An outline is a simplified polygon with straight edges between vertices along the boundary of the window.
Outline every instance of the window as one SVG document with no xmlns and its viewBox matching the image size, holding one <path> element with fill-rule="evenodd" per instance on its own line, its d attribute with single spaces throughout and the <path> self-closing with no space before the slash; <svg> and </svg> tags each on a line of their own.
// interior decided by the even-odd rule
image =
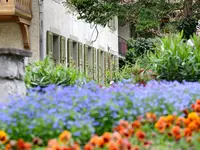
<svg viewBox="0 0 200 150">
<path fill-rule="evenodd" d="M 47 40 L 46 52 L 48 56 L 52 59 L 53 59 L 56 64 L 60 63 L 65 64 L 66 60 L 66 39 L 65 37 L 54 33 L 49 31 L 47 31 L 46 42 Z"/>
<path fill-rule="evenodd" d="M 88 69 L 89 73 L 88 71 L 89 78 L 90 76 L 92 79 L 93 75 L 93 56 L 92 47 L 88 47 L 88 51 L 87 55 L 88 61 L 88 67 L 89 71 Z"/>
<path fill-rule="evenodd" d="M 109 29 L 116 30 L 116 18 L 114 17 L 109 21 L 108 26 L 111 28 Z"/>
<path fill-rule="evenodd" d="M 74 67 L 78 68 L 78 42 L 74 41 L 73 42 L 73 57 Z"/>
<path fill-rule="evenodd" d="M 60 61 L 60 56 L 59 58 L 60 55 L 60 51 L 59 53 L 60 49 L 59 40 L 59 36 L 57 35 L 53 35 L 53 59 L 56 64 L 58 64 Z"/>
<path fill-rule="evenodd" d="M 82 43 L 79 42 L 78 45 L 78 67 L 80 72 L 83 72 L 84 70 L 83 56 L 83 51 L 82 46 L 83 48 Z"/>
<path fill-rule="evenodd" d="M 68 66 L 70 67 L 74 67 L 78 69 L 80 65 L 80 61 L 82 61 L 82 59 L 81 59 L 82 53 L 80 54 L 79 52 L 80 47 L 78 42 L 74 40 L 70 39 L 68 39 L 68 47 L 67 51 L 68 57 Z M 79 55 L 80 55 L 81 55 L 80 57 Z"/>
</svg>

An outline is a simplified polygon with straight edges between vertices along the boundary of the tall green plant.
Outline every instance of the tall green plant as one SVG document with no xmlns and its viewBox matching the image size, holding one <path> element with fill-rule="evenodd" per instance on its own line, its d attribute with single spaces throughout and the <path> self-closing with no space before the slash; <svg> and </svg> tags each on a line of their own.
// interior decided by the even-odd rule
<svg viewBox="0 0 200 150">
<path fill-rule="evenodd" d="M 177 35 L 169 35 L 161 39 L 160 40 L 160 44 L 156 46 L 156 52 L 154 53 L 150 53 L 149 55 L 150 63 L 150 67 L 159 74 L 159 78 L 169 80 L 176 80 L 181 81 L 185 80 L 190 81 L 199 81 L 200 77 L 200 37 L 195 36 L 190 40 L 194 42 L 194 46 L 190 46 L 186 41 L 183 41 L 182 36 L 183 38 L 183 33 L 181 33 Z"/>
<path fill-rule="evenodd" d="M 83 75 L 73 68 L 68 68 L 62 65 L 55 65 L 53 61 L 47 57 L 47 58 L 44 59 L 44 61 L 39 61 L 29 65 L 26 68 L 26 72 L 25 81 L 27 88 L 39 86 L 44 87 L 50 84 L 53 84 L 66 86 L 73 85 L 75 84 L 77 80 L 83 80 Z"/>
</svg>

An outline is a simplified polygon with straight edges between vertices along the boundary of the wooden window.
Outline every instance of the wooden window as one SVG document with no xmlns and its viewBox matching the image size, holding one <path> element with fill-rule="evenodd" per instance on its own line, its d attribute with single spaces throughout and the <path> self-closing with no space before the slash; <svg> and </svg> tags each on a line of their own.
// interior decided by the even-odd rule
<svg viewBox="0 0 200 150">
<path fill-rule="evenodd" d="M 93 63 L 93 48 L 89 46 L 88 47 L 88 51 L 87 55 L 88 61 L 88 75 L 92 80 L 93 78 L 93 74 L 94 72 L 93 67 L 94 63 L 93 65 L 94 61 Z"/>
<path fill-rule="evenodd" d="M 69 67 L 73 67 L 73 41 L 70 39 L 68 39 L 68 43 L 67 56 L 68 60 L 67 58 L 67 66 Z"/>
<path fill-rule="evenodd" d="M 107 52 L 104 52 L 104 80 L 105 84 L 108 79 L 107 77 L 108 71 L 108 56 Z"/>
<path fill-rule="evenodd" d="M 84 45 L 84 72 L 87 77 L 88 74 L 88 46 L 86 45 Z"/>
<path fill-rule="evenodd" d="M 59 45 L 60 36 L 54 34 L 53 37 L 53 59 L 56 64 L 58 64 L 60 61 L 60 43 Z"/>
<path fill-rule="evenodd" d="M 66 38 L 64 36 L 60 36 L 60 60 L 61 64 L 66 64 Z"/>
<path fill-rule="evenodd" d="M 46 46 L 47 48 L 46 52 L 48 56 L 48 57 L 53 58 L 53 33 L 49 31 L 47 31 L 47 38 L 46 36 L 47 40 L 47 44 Z"/>
<path fill-rule="evenodd" d="M 78 68 L 78 42 L 74 41 L 73 42 L 73 66 L 76 68 Z"/>
<path fill-rule="evenodd" d="M 78 43 L 78 67 L 80 72 L 83 72 L 84 71 L 84 67 L 83 56 L 83 47 L 82 43 Z"/>
<path fill-rule="evenodd" d="M 99 49 L 97 51 L 97 73 L 98 83 L 102 83 L 103 82 L 104 74 L 104 68 L 103 70 L 104 66 L 104 62 L 103 51 Z"/>
<path fill-rule="evenodd" d="M 96 80 L 97 80 L 97 51 L 94 47 L 93 49 L 93 79 Z"/>
<path fill-rule="evenodd" d="M 49 31 L 47 31 L 46 41 L 47 41 L 46 49 L 46 53 L 50 58 L 54 60 L 54 62 L 58 64 L 59 63 L 60 63 L 64 64 L 66 60 L 66 38 L 63 36 L 61 36 L 57 34 L 55 34 Z"/>
<path fill-rule="evenodd" d="M 67 52 L 68 56 L 68 65 L 69 67 L 73 67 L 78 69 L 79 67 L 79 51 L 78 53 L 79 49 L 79 44 L 78 42 L 71 39 L 68 39 L 68 48 Z"/>
</svg>

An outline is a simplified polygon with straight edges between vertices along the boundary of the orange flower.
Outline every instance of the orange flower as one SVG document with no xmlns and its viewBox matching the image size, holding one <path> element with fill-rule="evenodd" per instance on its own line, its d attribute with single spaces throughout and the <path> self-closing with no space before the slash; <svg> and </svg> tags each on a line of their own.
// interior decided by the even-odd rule
<svg viewBox="0 0 200 150">
<path fill-rule="evenodd" d="M 119 122 L 120 126 L 123 126 L 124 128 L 128 128 L 129 124 L 129 122 L 128 121 L 120 120 L 120 124 Z"/>
<path fill-rule="evenodd" d="M 20 150 L 26 149 L 25 148 L 25 143 L 23 139 L 19 139 L 17 142 L 17 148 Z"/>
<path fill-rule="evenodd" d="M 99 147 L 103 147 L 105 143 L 104 144 L 104 140 L 103 137 L 99 137 L 98 140 L 98 145 Z"/>
<path fill-rule="evenodd" d="M 58 141 L 56 139 L 52 139 L 48 141 L 48 147 L 50 147 L 50 148 L 54 145 L 58 145 Z"/>
<path fill-rule="evenodd" d="M 126 150 L 130 150 L 131 148 L 132 147 L 130 142 L 126 139 L 125 138 L 122 142 L 122 149 Z"/>
<path fill-rule="evenodd" d="M 178 117 L 175 122 L 176 125 L 179 126 L 184 126 L 184 118 L 182 117 Z"/>
<path fill-rule="evenodd" d="M 166 126 L 165 127 L 165 122 L 161 120 L 160 119 L 157 123 L 156 121 L 155 128 L 157 128 L 160 133 L 164 133 Z"/>
<path fill-rule="evenodd" d="M 198 99 L 197 101 L 196 99 L 196 104 L 199 105 L 200 105 L 200 99 Z"/>
<path fill-rule="evenodd" d="M 200 113 L 200 104 L 196 104 L 194 107 L 194 111 Z"/>
<path fill-rule="evenodd" d="M 191 120 L 189 118 L 185 118 L 184 121 L 185 126 L 188 126 L 190 124 Z"/>
<path fill-rule="evenodd" d="M 71 149 L 74 150 L 80 150 L 80 145 L 78 143 L 74 143 L 74 144 Z"/>
<path fill-rule="evenodd" d="M 103 139 L 96 135 L 92 137 L 89 143 L 93 146 L 96 147 L 94 146 L 99 146 L 103 144 L 104 143 Z"/>
<path fill-rule="evenodd" d="M 145 134 L 145 133 L 141 131 L 137 131 L 136 133 L 136 137 L 141 141 L 143 141 L 144 140 L 146 135 Z"/>
<path fill-rule="evenodd" d="M 174 126 L 171 131 L 172 135 L 174 136 L 176 140 L 179 140 L 181 137 L 181 131 L 179 130 L 181 130 L 179 126 Z"/>
<path fill-rule="evenodd" d="M 51 150 L 61 150 L 61 147 L 58 145 L 53 145 L 51 148 Z"/>
<path fill-rule="evenodd" d="M 139 150 L 139 147 L 138 146 L 134 146 L 130 149 L 133 150 Z"/>
<path fill-rule="evenodd" d="M 25 145 L 24 143 L 25 149 L 23 150 L 31 150 L 32 145 L 31 144 L 26 142 Z"/>
<path fill-rule="evenodd" d="M 7 140 L 7 135 L 4 131 L 0 130 L 0 143 L 5 144 L 6 143 L 8 139 Z"/>
<path fill-rule="evenodd" d="M 192 136 L 192 132 L 190 128 L 185 128 L 184 131 L 184 135 L 185 137 Z"/>
<path fill-rule="evenodd" d="M 122 139 L 121 135 L 117 132 L 114 132 L 112 138 L 115 143 L 116 141 L 116 144 L 121 144 L 122 143 Z"/>
<path fill-rule="evenodd" d="M 119 148 L 117 144 L 113 141 L 110 141 L 108 144 L 108 150 L 119 150 Z"/>
<path fill-rule="evenodd" d="M 154 122 L 158 119 L 157 118 L 155 114 L 153 113 L 146 113 L 146 117 L 147 121 Z"/>
<path fill-rule="evenodd" d="M 197 127 L 196 121 L 192 121 L 188 126 L 189 129 L 193 131 L 197 131 L 198 129 L 198 125 Z"/>
<path fill-rule="evenodd" d="M 105 143 L 108 143 L 110 141 L 112 134 L 108 132 L 105 132 L 102 137 Z"/>
<path fill-rule="evenodd" d="M 93 150 L 93 146 L 89 144 L 87 144 L 84 146 L 84 150 Z"/>
<path fill-rule="evenodd" d="M 140 121 L 137 120 L 132 123 L 132 127 L 135 129 L 140 129 L 141 125 Z"/>
<path fill-rule="evenodd" d="M 66 130 L 62 132 L 59 136 L 59 140 L 64 143 L 66 143 L 70 140 L 71 136 L 71 133 L 68 131 Z"/>
<path fill-rule="evenodd" d="M 5 150 L 12 150 L 12 146 L 9 144 L 8 143 L 5 147 Z"/>
<path fill-rule="evenodd" d="M 191 107 L 194 111 L 195 105 L 196 104 L 193 104 L 192 103 Z"/>
</svg>

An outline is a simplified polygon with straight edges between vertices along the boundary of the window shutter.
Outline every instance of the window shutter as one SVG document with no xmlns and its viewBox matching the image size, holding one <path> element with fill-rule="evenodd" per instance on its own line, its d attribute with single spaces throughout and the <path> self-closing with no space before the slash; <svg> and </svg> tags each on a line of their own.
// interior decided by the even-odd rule
<svg viewBox="0 0 200 150">
<path fill-rule="evenodd" d="M 108 68 L 107 57 L 107 52 L 104 52 L 104 81 L 106 84 L 107 78 L 107 72 Z"/>
<path fill-rule="evenodd" d="M 64 36 L 60 36 L 60 63 L 62 64 L 66 64 L 66 38 Z"/>
<path fill-rule="evenodd" d="M 100 51 L 100 59 L 101 65 L 100 72 L 101 70 L 100 75 L 101 82 L 105 80 L 104 77 L 105 74 L 104 67 L 105 69 L 104 65 L 105 67 L 104 62 L 104 51 Z"/>
<path fill-rule="evenodd" d="M 84 45 L 84 72 L 87 77 L 88 74 L 88 46 L 86 45 Z"/>
<path fill-rule="evenodd" d="M 78 67 L 80 72 L 84 71 L 83 70 L 83 58 L 82 53 L 83 55 L 82 50 L 82 43 L 78 43 Z"/>
<path fill-rule="evenodd" d="M 97 80 L 99 84 L 100 82 L 100 51 L 101 50 L 97 49 Z"/>
<path fill-rule="evenodd" d="M 71 67 L 73 66 L 73 41 L 70 39 L 68 39 L 68 48 L 67 53 L 68 59 L 67 63 L 68 61 L 68 66 Z"/>
<path fill-rule="evenodd" d="M 49 31 L 47 31 L 47 38 L 46 36 L 47 40 L 46 51 L 47 55 L 51 58 L 53 58 L 53 33 Z"/>
<path fill-rule="evenodd" d="M 96 51 L 97 51 L 94 47 L 93 49 L 93 79 L 96 80 L 97 80 L 97 55 Z"/>
</svg>

